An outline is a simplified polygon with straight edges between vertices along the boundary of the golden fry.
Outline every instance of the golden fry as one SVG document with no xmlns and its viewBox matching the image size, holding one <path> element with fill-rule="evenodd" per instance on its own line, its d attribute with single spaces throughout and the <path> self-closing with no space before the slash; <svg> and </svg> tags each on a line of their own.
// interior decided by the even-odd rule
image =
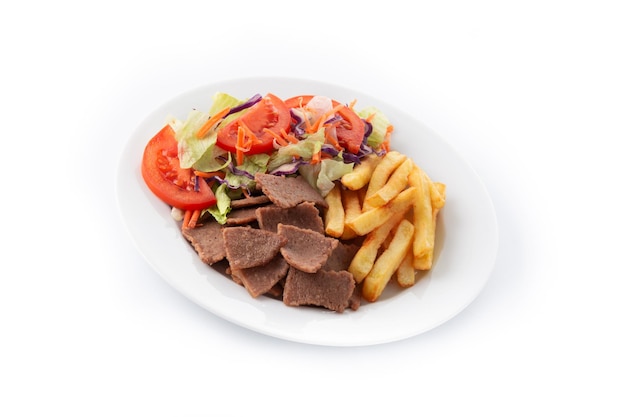
<svg viewBox="0 0 626 417">
<path fill-rule="evenodd" d="M 401 263 L 396 271 L 396 280 L 400 287 L 406 288 L 410 287 L 414 285 L 416 281 L 416 272 L 413 266 L 413 254 L 411 248 L 409 248 L 406 253 Z"/>
<path fill-rule="evenodd" d="M 393 215 L 390 219 L 368 234 L 364 241 L 352 260 L 348 270 L 353 276 L 356 282 L 360 284 L 370 271 L 376 260 L 380 248 L 383 244 L 394 227 L 403 219 L 404 213 L 398 212 Z"/>
<path fill-rule="evenodd" d="M 427 259 L 429 253 L 433 250 L 434 244 L 433 214 L 429 181 L 420 168 L 415 166 L 410 176 L 409 181 L 413 187 L 417 189 L 417 197 L 413 203 L 413 223 L 415 227 L 415 234 L 413 242 L 413 254 L 414 258 L 413 265 L 415 269 L 428 269 L 429 263 Z"/>
<path fill-rule="evenodd" d="M 344 226 L 343 233 L 340 239 L 347 240 L 357 237 L 357 233 L 346 224 L 361 214 L 361 204 L 358 191 L 345 188 L 341 189 L 341 195 L 344 212 Z"/>
<path fill-rule="evenodd" d="M 375 154 L 371 154 L 362 160 L 360 164 L 354 166 L 354 169 L 349 173 L 344 175 L 341 179 L 341 183 L 347 188 L 351 190 L 357 190 L 366 186 L 369 182 L 373 171 L 377 164 L 380 162 L 381 158 Z"/>
<path fill-rule="evenodd" d="M 433 210 L 437 209 L 441 209 L 445 205 L 445 201 L 446 185 L 442 183 L 438 182 L 434 182 L 430 181 L 431 203 Z"/>
<path fill-rule="evenodd" d="M 404 219 L 399 222 L 389 246 L 377 259 L 369 274 L 365 278 L 363 282 L 362 293 L 363 298 L 371 302 L 376 301 L 381 294 L 394 273 L 400 265 L 411 247 L 414 231 L 414 225 L 409 221 Z"/>
<path fill-rule="evenodd" d="M 344 230 L 345 216 L 342 202 L 340 185 L 336 184 L 325 197 L 328 206 L 325 211 L 324 218 L 325 231 L 327 235 L 337 238 L 343 235 Z"/>
<path fill-rule="evenodd" d="M 407 159 L 397 167 L 389 177 L 387 182 L 382 187 L 372 194 L 366 197 L 365 206 L 369 208 L 379 207 L 387 203 L 396 196 L 403 190 L 406 188 L 408 181 L 408 177 L 414 165 L 412 160 Z"/>
<path fill-rule="evenodd" d="M 366 211 L 374 207 L 370 207 L 367 200 L 386 184 L 389 178 L 399 165 L 400 166 L 407 158 L 407 156 L 396 151 L 391 151 L 386 154 L 376 166 L 372 174 L 368 185 L 364 203 L 363 204 L 363 211 Z"/>
<path fill-rule="evenodd" d="M 432 243 L 432 248 L 419 257 L 413 259 L 413 264 L 415 269 L 424 270 L 428 270 L 432 268 L 433 259 L 437 217 L 440 210 L 445 202 L 445 185 L 440 183 L 431 183 L 435 187 L 431 186 L 431 191 L 436 188 L 437 194 L 434 198 L 439 202 L 437 207 L 433 201 L 432 205 L 432 221 L 431 230 L 433 242 Z M 431 199 L 433 198 L 431 192 Z"/>
<path fill-rule="evenodd" d="M 414 187 L 410 187 L 404 190 L 388 203 L 384 205 L 362 213 L 358 216 L 346 223 L 351 228 L 360 236 L 364 236 L 388 221 L 394 214 L 399 213 L 404 214 L 410 207 L 417 196 L 417 189 Z"/>
</svg>

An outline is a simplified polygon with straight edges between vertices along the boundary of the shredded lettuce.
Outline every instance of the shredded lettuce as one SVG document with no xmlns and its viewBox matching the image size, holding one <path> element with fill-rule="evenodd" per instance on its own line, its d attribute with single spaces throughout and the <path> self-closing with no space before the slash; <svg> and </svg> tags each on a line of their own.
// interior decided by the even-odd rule
<svg viewBox="0 0 626 417">
<path fill-rule="evenodd" d="M 209 116 L 217 113 L 228 107 L 232 109 L 244 103 L 246 101 L 237 98 L 226 93 L 218 92 L 213 97 L 213 102 L 211 107 L 209 110 Z M 239 112 L 230 115 L 224 119 L 221 123 L 221 125 L 224 125 L 234 118 L 238 117 L 242 114 Z"/>
<path fill-rule="evenodd" d="M 351 172 L 353 169 L 354 163 L 345 164 L 343 160 L 329 159 L 321 160 L 321 168 L 317 180 L 316 185 L 318 189 L 323 196 L 326 196 L 335 185 L 333 181 L 339 180 L 344 175 Z"/>
<path fill-rule="evenodd" d="M 178 145 L 178 153 L 181 165 L 181 168 L 193 168 L 197 170 L 208 172 L 220 170 L 224 167 L 223 163 L 215 158 L 225 155 L 226 152 L 216 146 L 217 134 L 217 127 L 210 130 L 208 134 L 201 138 L 196 138 L 196 133 L 204 124 L 210 116 L 228 107 L 232 108 L 241 104 L 243 101 L 224 93 L 216 93 L 213 97 L 213 102 L 207 114 L 195 108 L 189 113 L 187 119 L 181 122 L 175 122 L 170 124 L 175 128 Z M 222 123 L 227 122 L 228 118 L 221 122 Z"/>
<path fill-rule="evenodd" d="M 267 166 L 270 156 L 266 154 L 256 154 L 247 156 L 244 159 L 244 163 L 236 167 L 237 172 L 243 172 L 246 174 L 242 175 L 234 173 L 230 170 L 226 171 L 225 180 L 231 188 L 242 187 L 249 189 L 253 189 L 255 184 L 254 175 L 259 172 L 263 173 L 267 171 Z"/>
<path fill-rule="evenodd" d="M 373 118 L 371 119 L 372 131 L 367 140 L 367 145 L 377 149 L 384 140 L 388 128 L 391 124 L 387 116 L 374 106 L 370 106 L 362 109 L 357 113 L 361 118 L 366 119 L 374 114 Z"/>
<path fill-rule="evenodd" d="M 279 148 L 272 156 L 268 164 L 268 170 L 270 172 L 284 164 L 292 162 L 294 157 L 298 157 L 304 160 L 310 160 L 314 154 L 320 151 L 325 140 L 324 134 L 324 130 L 323 128 L 312 134 L 306 135 L 304 139 L 294 144 L 290 144 Z"/>
<path fill-rule="evenodd" d="M 334 181 L 338 180 L 344 175 L 352 171 L 354 166 L 353 162 L 346 164 L 342 159 L 337 158 L 333 159 L 324 159 L 319 164 L 311 165 L 309 164 L 300 166 L 299 172 L 311 186 L 315 187 L 324 197 L 330 192 L 335 185 Z"/>
<path fill-rule="evenodd" d="M 195 132 L 205 123 L 208 117 L 204 112 L 194 109 L 189 113 L 187 118 L 179 127 L 176 131 L 176 139 L 178 143 L 178 155 L 180 162 L 182 168 L 191 168 L 195 162 L 199 160 L 209 148 L 213 147 L 216 141 L 216 134 L 214 131 L 205 138 L 199 139 L 195 136 Z"/>
<path fill-rule="evenodd" d="M 222 224 L 226 223 L 228 213 L 231 211 L 231 199 L 228 193 L 228 188 L 227 184 L 223 183 L 214 189 L 214 194 L 217 200 L 216 204 L 212 206 L 205 210 L 209 212 L 215 219 L 218 223 Z"/>
</svg>

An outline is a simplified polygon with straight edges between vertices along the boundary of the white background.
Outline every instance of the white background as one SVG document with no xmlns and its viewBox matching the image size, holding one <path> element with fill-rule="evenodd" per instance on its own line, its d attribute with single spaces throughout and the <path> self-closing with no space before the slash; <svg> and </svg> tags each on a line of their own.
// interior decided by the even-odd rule
<svg viewBox="0 0 626 417">
<path fill-rule="evenodd" d="M 28 2 L 5 6 L 0 16 L 2 147 L 3 199 L 0 234 L 3 245 L 0 289 L 0 416 L 167 416 L 320 415 L 572 415 L 622 416 L 626 414 L 624 268 L 623 142 L 626 138 L 626 15 L 615 1 L 549 1 L 327 2 L 201 2 Z M 436 329 L 404 341 L 369 347 L 333 348 L 282 341 L 240 328 L 211 314 L 181 296 L 152 271 L 131 242 L 118 213 L 114 185 L 118 158 L 133 129 L 156 107 L 183 91 L 218 80 L 259 75 L 302 77 L 339 84 L 371 94 L 408 111 L 451 143 L 473 166 L 486 185 L 497 211 L 501 245 L 493 274 L 481 295 L 462 313 Z"/>
</svg>

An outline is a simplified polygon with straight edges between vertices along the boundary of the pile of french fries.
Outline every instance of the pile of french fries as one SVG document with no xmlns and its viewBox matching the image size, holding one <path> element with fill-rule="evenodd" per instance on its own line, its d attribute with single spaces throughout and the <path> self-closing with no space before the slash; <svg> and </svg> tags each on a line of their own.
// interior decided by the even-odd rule
<svg viewBox="0 0 626 417">
<path fill-rule="evenodd" d="M 351 262 L 349 269 L 358 284 L 362 284 L 362 297 L 369 302 L 375 302 L 393 277 L 401 287 L 407 288 L 415 284 L 417 271 L 432 268 L 437 214 L 445 203 L 446 184 L 431 181 L 427 174 L 408 157 L 396 151 L 390 151 L 381 157 L 373 154 L 364 159 L 351 173 L 344 175 L 326 197 L 328 207 L 324 214 L 325 234 L 344 240 L 363 236 L 363 243 Z"/>
</svg>

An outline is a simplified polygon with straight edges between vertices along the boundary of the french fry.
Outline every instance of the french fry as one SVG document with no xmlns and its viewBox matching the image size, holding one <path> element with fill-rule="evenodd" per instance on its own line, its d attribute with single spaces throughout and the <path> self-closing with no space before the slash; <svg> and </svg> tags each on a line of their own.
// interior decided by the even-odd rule
<svg viewBox="0 0 626 417">
<path fill-rule="evenodd" d="M 351 190 L 346 188 L 342 188 L 341 195 L 344 212 L 344 226 L 343 233 L 340 239 L 347 240 L 357 237 L 357 233 L 346 224 L 361 214 L 361 205 L 358 190 Z"/>
<path fill-rule="evenodd" d="M 325 197 L 328 206 L 325 211 L 324 216 L 325 233 L 330 236 L 338 238 L 344 233 L 345 214 L 342 202 L 341 189 L 341 185 L 336 184 Z"/>
<path fill-rule="evenodd" d="M 355 218 L 345 223 L 360 236 L 364 236 L 388 221 L 394 214 L 399 213 L 404 214 L 411 206 L 417 195 L 417 191 L 416 187 L 409 187 L 404 190 L 388 203 L 382 206 L 363 212 Z"/>
<path fill-rule="evenodd" d="M 368 301 L 373 302 L 377 300 L 382 293 L 387 284 L 402 262 L 406 255 L 411 249 L 411 245 L 415 229 L 411 221 L 403 219 L 397 226 L 392 240 L 388 247 L 377 259 L 368 275 L 363 279 L 362 296 Z"/>
<path fill-rule="evenodd" d="M 383 244 L 394 227 L 403 219 L 404 213 L 399 212 L 394 214 L 391 218 L 380 226 L 369 233 L 356 253 L 353 258 L 348 269 L 357 283 L 361 283 L 371 270 L 376 260 L 380 248 Z"/>
<path fill-rule="evenodd" d="M 360 164 L 356 165 L 352 171 L 344 175 L 341 179 L 341 183 L 347 188 L 351 190 L 357 190 L 366 186 L 369 182 L 374 169 L 381 159 L 382 158 L 375 154 L 370 154 L 362 160 Z"/>
<path fill-rule="evenodd" d="M 386 154 L 376 166 L 372 172 L 363 204 L 363 211 L 370 210 L 372 208 L 368 203 L 368 199 L 386 184 L 389 178 L 399 165 L 400 166 L 407 158 L 407 156 L 396 151 L 391 151 Z"/>
<path fill-rule="evenodd" d="M 446 185 L 442 183 L 438 182 L 434 182 L 430 181 L 431 203 L 433 210 L 437 209 L 437 210 L 441 209 L 445 205 L 445 201 Z"/>
<path fill-rule="evenodd" d="M 366 207 L 373 208 L 384 205 L 396 196 L 403 190 L 406 188 L 408 181 L 408 177 L 414 165 L 413 161 L 408 158 L 398 166 L 389 177 L 386 183 L 379 189 L 371 195 L 367 196 L 364 204 Z"/>
<path fill-rule="evenodd" d="M 396 271 L 396 280 L 399 286 L 403 288 L 407 288 L 413 286 L 416 281 L 415 270 L 413 266 L 413 254 L 411 248 L 408 249 L 401 263 Z"/>
<path fill-rule="evenodd" d="M 437 217 L 439 212 L 445 203 L 445 185 L 441 183 L 431 183 L 431 199 L 433 202 L 431 203 L 432 209 L 432 223 L 431 230 L 433 243 L 432 248 L 420 257 L 414 259 L 413 263 L 415 269 L 424 270 L 428 270 L 432 268 L 434 252 L 435 235 L 436 231 Z M 436 194 L 434 197 L 432 191 L 436 189 Z"/>
<path fill-rule="evenodd" d="M 415 269 L 428 269 L 428 260 L 427 262 L 428 253 L 432 251 L 434 246 L 433 214 L 429 181 L 419 166 L 415 165 L 409 177 L 409 182 L 417 191 L 417 196 L 413 203 L 413 224 L 415 228 L 415 233 L 412 250 L 414 258 L 413 265 Z"/>
</svg>

